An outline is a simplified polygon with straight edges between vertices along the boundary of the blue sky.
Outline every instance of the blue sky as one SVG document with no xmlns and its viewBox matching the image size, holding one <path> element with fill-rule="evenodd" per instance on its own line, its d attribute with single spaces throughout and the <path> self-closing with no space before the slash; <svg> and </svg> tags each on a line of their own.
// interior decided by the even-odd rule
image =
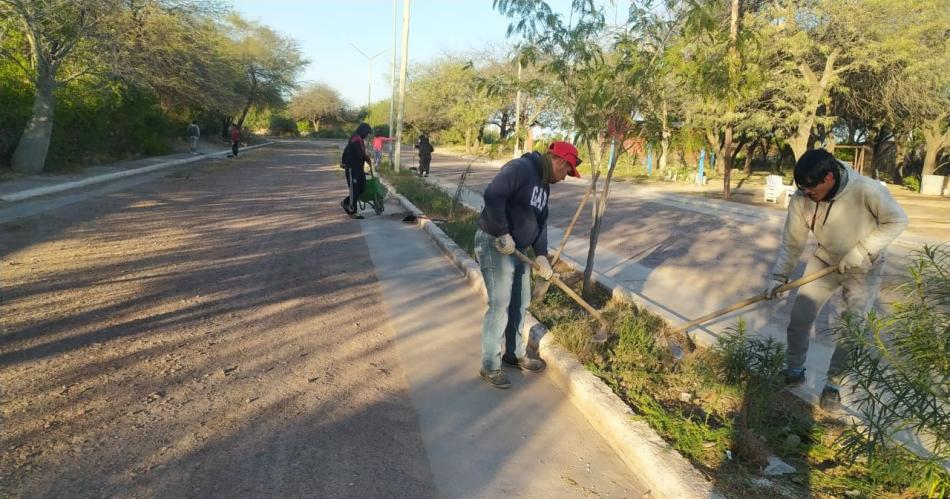
<svg viewBox="0 0 950 499">
<path fill-rule="evenodd" d="M 377 101 L 389 96 L 389 78 L 393 41 L 393 0 L 342 1 L 338 0 L 232 0 L 235 9 L 245 18 L 258 21 L 298 41 L 304 56 L 312 61 L 300 80 L 324 82 L 338 90 L 343 98 L 352 105 L 364 105 L 367 98 L 368 62 L 350 44 L 354 44 L 370 57 L 386 49 L 373 63 L 372 100 Z M 445 53 L 454 53 L 483 48 L 489 45 L 510 46 L 513 42 L 506 39 L 507 19 L 493 10 L 491 0 L 413 0 L 410 8 L 409 65 L 428 62 Z M 399 31 L 402 23 L 402 0 L 397 0 Z"/>
</svg>

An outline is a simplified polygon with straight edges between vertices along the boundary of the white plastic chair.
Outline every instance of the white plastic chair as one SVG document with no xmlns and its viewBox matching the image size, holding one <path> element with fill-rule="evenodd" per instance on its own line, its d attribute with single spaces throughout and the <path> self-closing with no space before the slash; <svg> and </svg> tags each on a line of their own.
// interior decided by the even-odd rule
<svg viewBox="0 0 950 499">
<path fill-rule="evenodd" d="M 766 177 L 766 184 L 763 192 L 764 196 L 764 201 L 767 202 L 777 203 L 780 195 L 784 194 L 786 190 L 783 181 L 783 177 L 779 175 L 770 175 Z"/>
</svg>

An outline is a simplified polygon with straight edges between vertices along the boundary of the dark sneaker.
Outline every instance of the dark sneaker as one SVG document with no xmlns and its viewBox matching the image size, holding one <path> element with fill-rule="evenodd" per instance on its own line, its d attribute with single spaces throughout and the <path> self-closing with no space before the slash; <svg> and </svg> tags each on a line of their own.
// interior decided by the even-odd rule
<svg viewBox="0 0 950 499">
<path fill-rule="evenodd" d="M 501 369 L 490 371 L 484 368 L 481 368 L 480 373 L 481 378 L 494 387 L 501 389 L 505 389 L 510 388 L 511 384 L 506 374 Z"/>
<path fill-rule="evenodd" d="M 524 357 L 520 359 L 516 359 L 515 357 L 503 355 L 502 358 L 502 363 L 512 367 L 515 367 L 527 372 L 536 373 L 542 372 L 546 367 L 546 362 L 539 358 L 535 359 L 535 358 Z"/>
<path fill-rule="evenodd" d="M 351 218 L 355 219 L 360 220 L 364 219 L 364 216 L 359 214 L 350 214 Z"/>
<path fill-rule="evenodd" d="M 786 368 L 783 372 L 785 385 L 789 386 L 802 384 L 805 380 L 805 368 Z"/>
<path fill-rule="evenodd" d="M 826 385 L 820 395 L 819 406 L 826 412 L 832 413 L 840 411 L 842 407 L 839 389 Z"/>
<path fill-rule="evenodd" d="M 349 205 L 346 201 L 347 200 L 341 200 L 340 204 L 344 211 L 347 215 L 351 215 L 354 213 L 350 210 Z"/>
</svg>

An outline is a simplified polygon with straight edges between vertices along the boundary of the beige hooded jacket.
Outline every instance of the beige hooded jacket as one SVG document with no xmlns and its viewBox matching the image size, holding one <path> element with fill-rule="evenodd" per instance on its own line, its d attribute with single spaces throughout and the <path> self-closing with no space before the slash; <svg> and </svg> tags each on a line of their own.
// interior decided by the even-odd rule
<svg viewBox="0 0 950 499">
<path fill-rule="evenodd" d="M 829 265 L 836 265 L 853 248 L 859 245 L 873 263 L 908 225 L 908 219 L 903 209 L 891 196 L 887 189 L 877 181 L 860 175 L 849 166 L 841 163 L 841 178 L 838 190 L 832 199 L 816 203 L 804 195 L 800 189 L 791 198 L 778 257 L 772 271 L 773 277 L 788 281 L 802 253 L 810 231 L 814 232 L 818 245 L 815 256 Z"/>
</svg>

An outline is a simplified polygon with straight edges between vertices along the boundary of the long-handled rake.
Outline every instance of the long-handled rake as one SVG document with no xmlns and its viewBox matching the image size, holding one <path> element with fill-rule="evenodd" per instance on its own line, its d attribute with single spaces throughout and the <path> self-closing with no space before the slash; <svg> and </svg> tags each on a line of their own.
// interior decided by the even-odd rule
<svg viewBox="0 0 950 499">
<path fill-rule="evenodd" d="M 595 187 L 597 179 L 599 175 L 599 171 L 594 171 L 591 181 L 566 230 L 563 235 L 556 252 L 549 263 L 554 267 L 559 260 L 562 253 L 571 233 Z M 550 281 L 543 280 L 534 287 L 532 294 L 532 301 L 539 301 L 543 299 L 550 285 Z"/>
<path fill-rule="evenodd" d="M 465 182 L 470 171 L 474 163 L 475 162 L 484 156 L 479 155 L 470 161 L 461 175 L 450 207 L 449 220 L 453 219 L 455 209 L 458 204 L 460 204 Z"/>
<path fill-rule="evenodd" d="M 768 299 L 764 292 L 733 304 L 729 306 L 702 316 L 687 323 L 674 330 L 674 334 L 686 333 L 688 329 L 699 325 L 711 320 L 748 306 Z M 831 266 L 780 286 L 774 293 L 779 294 L 785 292 L 816 280 L 828 275 L 838 270 L 837 266 Z"/>
<path fill-rule="evenodd" d="M 602 314 L 562 281 L 556 275 L 552 275 L 549 280 L 562 290 L 566 294 L 582 307 L 601 324 L 597 333 L 591 339 L 592 343 L 602 344 L 616 333 L 609 329 L 609 324 Z M 535 262 L 519 251 L 515 250 L 515 255 L 537 272 L 541 267 Z"/>
</svg>

